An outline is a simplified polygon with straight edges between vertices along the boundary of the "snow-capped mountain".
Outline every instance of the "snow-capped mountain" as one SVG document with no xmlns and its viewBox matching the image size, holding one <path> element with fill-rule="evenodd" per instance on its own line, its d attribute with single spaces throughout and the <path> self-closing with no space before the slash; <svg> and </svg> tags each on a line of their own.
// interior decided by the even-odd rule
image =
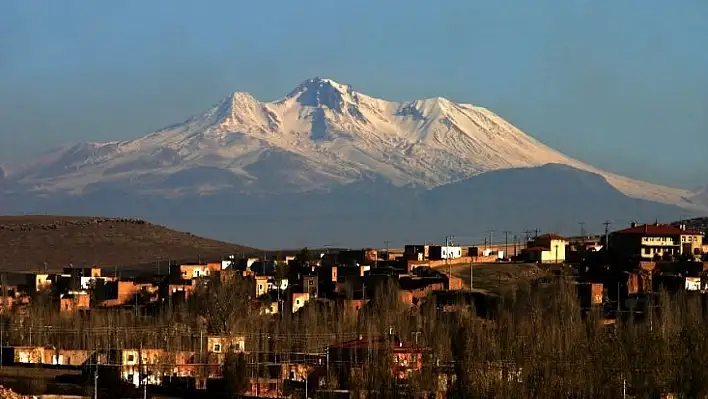
<svg viewBox="0 0 708 399">
<path fill-rule="evenodd" d="M 134 140 L 99 143 L 83 143 L 54 150 L 23 165 L 4 165 L 5 179 L 33 192 L 58 192 L 78 194 L 105 187 L 128 187 L 133 190 L 170 196 L 214 193 L 226 189 L 253 194 L 274 194 L 320 190 L 368 180 L 384 181 L 396 186 L 412 186 L 430 188 L 462 180 L 490 171 L 556 163 L 599 174 L 618 190 L 631 197 L 690 207 L 689 192 L 634 180 L 599 170 L 568 157 L 534 139 L 485 108 L 438 98 L 400 102 L 385 101 L 357 92 L 350 86 L 326 78 L 308 79 L 282 99 L 262 103 L 246 93 L 236 92 L 202 114 Z"/>
</svg>

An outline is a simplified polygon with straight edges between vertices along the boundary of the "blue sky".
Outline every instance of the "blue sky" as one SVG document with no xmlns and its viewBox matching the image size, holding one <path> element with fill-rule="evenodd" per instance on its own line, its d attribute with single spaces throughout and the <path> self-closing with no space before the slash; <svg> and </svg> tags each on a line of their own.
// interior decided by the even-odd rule
<svg viewBox="0 0 708 399">
<path fill-rule="evenodd" d="M 708 4 L 703 0 L 659 1 L 555 0 L 335 1 L 166 1 L 9 1 L 0 3 L 0 162 L 16 161 L 65 143 L 133 138 L 202 111 L 232 91 L 248 91 L 263 100 L 280 98 L 307 77 L 324 76 L 353 85 L 356 90 L 387 99 L 409 99 L 436 96 L 487 106 L 533 136 L 570 155 L 603 168 L 647 180 L 689 188 L 708 183 L 708 51 Z"/>
</svg>

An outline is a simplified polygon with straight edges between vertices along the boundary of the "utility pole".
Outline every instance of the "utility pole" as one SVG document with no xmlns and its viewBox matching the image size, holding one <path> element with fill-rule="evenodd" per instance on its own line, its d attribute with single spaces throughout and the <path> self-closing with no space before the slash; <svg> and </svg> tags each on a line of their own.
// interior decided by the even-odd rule
<svg viewBox="0 0 708 399">
<path fill-rule="evenodd" d="M 474 289 L 473 288 L 473 264 L 474 263 L 470 262 L 470 290 Z"/>
<path fill-rule="evenodd" d="M 505 253 L 505 258 L 507 257 L 509 252 L 508 249 L 508 239 L 510 231 L 504 231 L 505 237 L 505 245 L 504 249 Z"/>
<path fill-rule="evenodd" d="M 537 227 L 534 231 L 535 233 L 534 238 L 538 238 L 540 230 Z"/>
<path fill-rule="evenodd" d="M 578 222 L 578 223 L 580 226 L 580 235 L 581 237 L 585 237 L 586 236 L 586 232 L 584 226 L 585 226 L 585 222 Z"/>
<path fill-rule="evenodd" d="M 518 256 L 517 255 L 518 240 L 518 236 L 516 235 L 515 234 L 513 238 L 514 240 L 514 257 Z"/>
<path fill-rule="evenodd" d="M 449 288 L 449 282 L 452 276 L 452 271 L 451 269 L 452 265 L 449 261 L 450 256 L 449 252 L 449 248 L 451 245 L 453 236 L 450 235 L 445 237 L 445 241 L 446 251 L 447 255 L 445 256 L 445 260 L 448 266 L 448 290 Z"/>
<path fill-rule="evenodd" d="M 620 282 L 618 282 L 617 285 L 617 314 L 616 318 L 618 318 L 621 310 L 620 290 Z"/>
<path fill-rule="evenodd" d="M 200 329 L 199 351 L 199 362 L 202 363 L 203 363 L 203 329 Z"/>
<path fill-rule="evenodd" d="M 609 250 L 609 227 L 612 223 L 610 221 L 606 221 L 602 224 L 605 226 L 605 249 L 608 250 Z"/>
<path fill-rule="evenodd" d="M 525 241 L 527 244 L 530 238 L 530 234 L 533 232 L 529 230 L 527 230 L 523 233 L 525 233 Z"/>
<path fill-rule="evenodd" d="M 560 263 L 557 261 L 559 260 L 558 255 L 558 247 L 559 247 L 556 243 L 555 248 L 555 252 L 556 264 Z"/>
</svg>

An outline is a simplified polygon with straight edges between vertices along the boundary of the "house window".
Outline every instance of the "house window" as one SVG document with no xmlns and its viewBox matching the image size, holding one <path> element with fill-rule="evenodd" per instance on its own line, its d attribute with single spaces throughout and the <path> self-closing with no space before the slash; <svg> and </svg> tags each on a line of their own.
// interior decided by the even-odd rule
<svg viewBox="0 0 708 399">
<path fill-rule="evenodd" d="M 259 284 L 258 287 L 259 290 L 262 290 L 263 287 L 262 284 Z"/>
<path fill-rule="evenodd" d="M 309 285 L 313 285 L 313 281 L 311 280 L 309 280 Z"/>
<path fill-rule="evenodd" d="M 198 278 L 200 276 L 200 272 L 197 270 L 196 272 L 195 270 L 195 274 Z"/>
<path fill-rule="evenodd" d="M 298 300 L 300 299 L 296 300 L 296 304 L 299 305 L 300 304 L 300 300 Z"/>
<path fill-rule="evenodd" d="M 214 344 L 213 349 L 214 352 L 219 353 L 221 352 L 221 345 L 219 344 Z"/>
<path fill-rule="evenodd" d="M 651 252 L 650 248 L 644 248 L 644 254 L 649 255 Z"/>
<path fill-rule="evenodd" d="M 132 355 L 128 355 L 127 360 L 129 362 L 134 362 L 134 355 L 130 354 Z"/>
</svg>

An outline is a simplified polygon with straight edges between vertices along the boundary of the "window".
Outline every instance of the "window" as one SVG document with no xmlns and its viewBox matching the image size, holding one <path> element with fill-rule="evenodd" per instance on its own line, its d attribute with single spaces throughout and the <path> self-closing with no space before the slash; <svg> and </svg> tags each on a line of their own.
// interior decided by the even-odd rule
<svg viewBox="0 0 708 399">
<path fill-rule="evenodd" d="M 134 362 L 134 355 L 130 354 L 129 356 L 128 354 L 127 361 L 130 362 Z"/>
<path fill-rule="evenodd" d="M 313 285 L 313 280 L 309 280 L 309 285 Z"/>
<path fill-rule="evenodd" d="M 213 345 L 213 351 L 217 353 L 220 353 L 221 351 L 221 345 L 217 343 Z"/>
<path fill-rule="evenodd" d="M 644 248 L 644 254 L 649 255 L 651 252 L 650 248 Z"/>
<path fill-rule="evenodd" d="M 259 290 L 262 290 L 263 289 L 263 285 L 261 284 L 259 284 L 258 287 Z"/>
<path fill-rule="evenodd" d="M 300 299 L 296 300 L 296 304 L 299 305 L 300 304 L 300 300 L 298 300 Z"/>
<path fill-rule="evenodd" d="M 195 274 L 198 278 L 200 276 L 200 272 L 197 270 L 196 272 L 195 270 Z"/>
</svg>

